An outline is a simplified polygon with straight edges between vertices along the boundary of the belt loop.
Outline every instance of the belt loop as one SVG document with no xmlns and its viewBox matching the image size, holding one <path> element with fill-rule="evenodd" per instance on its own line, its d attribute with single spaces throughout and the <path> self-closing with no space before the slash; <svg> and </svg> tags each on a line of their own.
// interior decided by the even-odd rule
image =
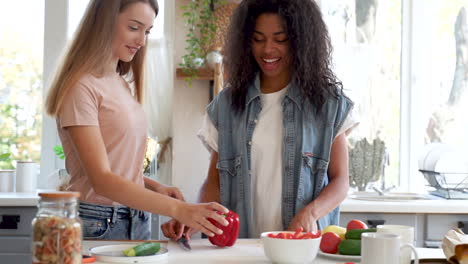
<svg viewBox="0 0 468 264">
<path fill-rule="evenodd" d="M 111 223 L 114 224 L 115 224 L 116 220 L 117 220 L 117 216 L 118 210 L 117 206 L 114 206 L 112 210 L 113 210 L 112 212 Z"/>
</svg>

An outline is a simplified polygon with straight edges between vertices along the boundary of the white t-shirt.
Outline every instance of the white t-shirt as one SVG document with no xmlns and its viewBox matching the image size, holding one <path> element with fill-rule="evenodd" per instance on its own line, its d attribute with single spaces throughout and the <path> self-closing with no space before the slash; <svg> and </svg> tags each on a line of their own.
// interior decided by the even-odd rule
<svg viewBox="0 0 468 264">
<path fill-rule="evenodd" d="M 256 126 L 253 133 L 251 147 L 251 182 L 253 193 L 253 200 L 254 224 L 253 228 L 255 237 L 259 237 L 261 233 L 267 231 L 282 230 L 281 206 L 282 192 L 282 175 L 283 133 L 282 102 L 288 88 L 288 86 L 277 92 L 266 94 L 261 94 L 262 109 L 256 121 Z M 201 130 L 197 134 L 209 151 L 218 151 L 218 131 L 206 113 L 204 119 Z M 357 120 L 352 110 L 345 120 L 342 127 L 337 134 L 337 136 L 345 132 L 347 133 L 358 124 Z"/>
</svg>

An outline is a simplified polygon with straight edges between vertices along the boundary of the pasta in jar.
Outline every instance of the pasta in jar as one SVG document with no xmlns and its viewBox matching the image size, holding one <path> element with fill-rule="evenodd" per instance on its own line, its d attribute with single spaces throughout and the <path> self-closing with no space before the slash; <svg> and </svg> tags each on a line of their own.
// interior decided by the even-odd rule
<svg viewBox="0 0 468 264">
<path fill-rule="evenodd" d="M 32 223 L 33 227 L 32 248 L 32 264 L 78 264 L 82 262 L 81 247 L 82 234 L 81 223 L 78 217 L 76 208 L 78 193 L 70 192 L 55 192 L 51 193 L 39 193 L 40 198 L 38 212 Z"/>
</svg>

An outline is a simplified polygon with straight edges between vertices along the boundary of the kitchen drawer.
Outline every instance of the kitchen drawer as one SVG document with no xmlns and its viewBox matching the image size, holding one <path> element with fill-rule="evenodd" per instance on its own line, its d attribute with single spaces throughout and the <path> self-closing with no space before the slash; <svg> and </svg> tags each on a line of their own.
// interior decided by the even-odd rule
<svg viewBox="0 0 468 264">
<path fill-rule="evenodd" d="M 37 212 L 37 207 L 0 207 L 0 236 L 30 236 L 32 232 L 32 225 L 31 223 Z"/>
<path fill-rule="evenodd" d="M 442 214 L 444 215 L 428 214 L 427 217 L 426 234 L 426 239 L 432 241 L 441 241 L 447 232 L 451 229 L 460 227 L 459 223 L 465 224 L 465 232 L 468 233 L 468 215 Z"/>
<path fill-rule="evenodd" d="M 31 251 L 31 245 L 32 241 L 31 237 L 9 236 L 0 236 L 0 254 L 7 253 L 18 253 L 29 254 Z"/>
<path fill-rule="evenodd" d="M 12 254 L 0 253 L 0 263 L 5 264 L 30 264 L 32 261 L 32 255 L 30 254 Z"/>
</svg>

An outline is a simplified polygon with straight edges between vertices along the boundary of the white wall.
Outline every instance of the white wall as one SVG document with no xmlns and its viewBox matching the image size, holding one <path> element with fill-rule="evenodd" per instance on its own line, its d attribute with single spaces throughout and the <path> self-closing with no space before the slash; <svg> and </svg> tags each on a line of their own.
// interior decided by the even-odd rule
<svg viewBox="0 0 468 264">
<path fill-rule="evenodd" d="M 184 195 L 186 200 L 192 202 L 197 201 L 198 193 L 200 187 L 207 174 L 209 163 L 209 154 L 196 135 L 201 125 L 206 106 L 209 102 L 209 81 L 194 81 L 190 88 L 184 80 L 176 80 L 174 84 L 173 123 L 173 173 L 172 184 L 180 188 Z M 176 0 L 175 5 L 174 60 L 176 67 L 180 62 L 181 56 L 185 54 L 185 39 L 186 31 L 183 20 L 180 6 L 187 3 L 190 0 Z"/>
</svg>

